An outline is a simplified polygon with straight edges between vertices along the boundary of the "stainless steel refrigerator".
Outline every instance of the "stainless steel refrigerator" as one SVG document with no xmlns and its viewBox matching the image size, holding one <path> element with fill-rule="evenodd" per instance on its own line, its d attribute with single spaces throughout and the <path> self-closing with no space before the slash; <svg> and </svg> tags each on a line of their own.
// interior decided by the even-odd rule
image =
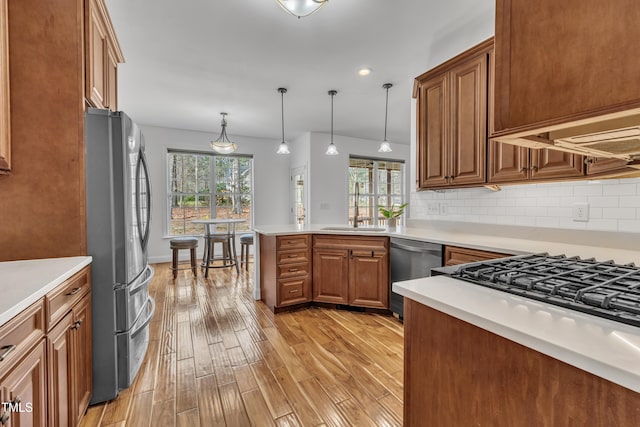
<svg viewBox="0 0 640 427">
<path fill-rule="evenodd" d="M 151 196 L 147 163 L 144 153 L 144 140 L 139 128 L 127 115 L 122 112 L 89 108 L 85 115 L 87 227 L 88 254 L 92 256 L 92 297 L 93 327 L 92 331 L 93 351 L 93 387 L 92 404 L 115 398 L 120 391 L 130 386 L 139 370 L 148 347 L 149 337 L 149 324 L 155 312 L 155 305 L 147 290 L 155 272 L 148 264 L 147 245 L 149 236 Z"/>
</svg>

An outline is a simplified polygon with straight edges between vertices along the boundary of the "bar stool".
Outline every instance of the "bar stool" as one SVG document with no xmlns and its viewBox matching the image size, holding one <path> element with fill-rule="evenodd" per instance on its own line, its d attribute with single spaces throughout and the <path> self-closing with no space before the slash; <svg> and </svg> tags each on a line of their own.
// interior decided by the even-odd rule
<svg viewBox="0 0 640 427">
<path fill-rule="evenodd" d="M 254 242 L 254 238 L 253 234 L 244 234 L 239 237 L 241 248 L 241 252 L 240 263 L 241 267 L 244 263 L 245 270 L 248 270 L 249 258 L 249 251 L 250 247 Z"/>
<path fill-rule="evenodd" d="M 190 268 L 195 276 L 197 276 L 196 253 L 196 249 L 198 245 L 198 239 L 194 237 L 175 237 L 170 240 L 170 247 L 173 253 L 171 270 L 173 271 L 173 278 L 176 279 L 178 270 L 182 270 Z M 190 249 L 190 267 L 180 268 L 177 266 L 180 264 L 179 259 L 179 249 Z"/>
<path fill-rule="evenodd" d="M 211 224 L 205 224 L 205 248 L 202 266 L 205 270 L 205 278 L 208 278 L 209 268 L 214 268 L 235 267 L 237 273 L 239 273 L 237 255 L 235 245 L 235 223 L 213 223 Z M 222 256 L 215 257 L 215 243 L 222 243 Z M 224 231 L 216 230 L 216 226 L 226 227 Z M 216 261 L 221 261 L 223 265 L 215 265 Z"/>
</svg>

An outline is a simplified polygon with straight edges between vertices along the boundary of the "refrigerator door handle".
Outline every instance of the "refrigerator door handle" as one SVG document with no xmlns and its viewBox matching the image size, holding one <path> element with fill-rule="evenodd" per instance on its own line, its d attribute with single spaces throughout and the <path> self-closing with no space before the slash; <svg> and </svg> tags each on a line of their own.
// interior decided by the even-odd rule
<svg viewBox="0 0 640 427">
<path fill-rule="evenodd" d="M 153 298 L 149 298 L 147 303 L 151 304 L 151 308 L 149 311 L 148 317 L 138 326 L 136 330 L 132 331 L 130 335 L 132 339 L 147 327 L 147 326 L 151 321 L 155 313 L 156 306 Z"/>
<path fill-rule="evenodd" d="M 137 223 L 143 250 L 146 250 L 149 238 L 151 214 L 151 192 L 147 161 L 143 150 L 140 150 L 137 168 L 136 190 L 138 203 L 136 207 L 138 219 Z M 144 172 L 144 176 L 145 194 L 146 198 L 145 202 L 146 210 L 146 216 L 144 224 L 141 220 L 142 212 L 140 200 L 141 190 L 141 173 Z"/>
</svg>

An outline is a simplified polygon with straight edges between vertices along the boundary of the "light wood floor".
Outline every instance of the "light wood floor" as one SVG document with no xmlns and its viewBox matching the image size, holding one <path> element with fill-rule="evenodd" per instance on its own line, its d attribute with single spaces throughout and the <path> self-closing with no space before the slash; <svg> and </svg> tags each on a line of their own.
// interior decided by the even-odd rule
<svg viewBox="0 0 640 427">
<path fill-rule="evenodd" d="M 157 304 L 156 314 L 151 324 L 151 339 L 146 359 L 134 384 L 111 402 L 90 407 L 82 422 L 81 427 L 98 426 L 274 426 L 401 426 L 403 405 L 403 326 L 393 317 L 338 310 L 315 308 L 273 315 L 262 302 L 255 302 L 252 296 L 253 274 L 242 271 L 239 276 L 231 269 L 214 269 L 209 278 L 194 279 L 190 271 L 181 271 L 177 280 L 173 281 L 167 264 L 159 264 L 150 290 Z"/>
</svg>

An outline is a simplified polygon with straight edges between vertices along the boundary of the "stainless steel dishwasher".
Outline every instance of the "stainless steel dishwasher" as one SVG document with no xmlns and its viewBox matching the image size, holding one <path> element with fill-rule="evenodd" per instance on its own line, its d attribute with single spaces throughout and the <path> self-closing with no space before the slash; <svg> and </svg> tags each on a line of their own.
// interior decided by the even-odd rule
<svg viewBox="0 0 640 427">
<path fill-rule="evenodd" d="M 390 267 L 391 283 L 401 281 L 420 278 L 429 277 L 431 268 L 443 267 L 442 249 L 442 245 L 426 242 L 407 239 L 395 238 L 390 238 Z M 403 297 L 390 289 L 390 304 L 392 312 L 397 313 L 400 319 L 403 320 Z"/>
</svg>

